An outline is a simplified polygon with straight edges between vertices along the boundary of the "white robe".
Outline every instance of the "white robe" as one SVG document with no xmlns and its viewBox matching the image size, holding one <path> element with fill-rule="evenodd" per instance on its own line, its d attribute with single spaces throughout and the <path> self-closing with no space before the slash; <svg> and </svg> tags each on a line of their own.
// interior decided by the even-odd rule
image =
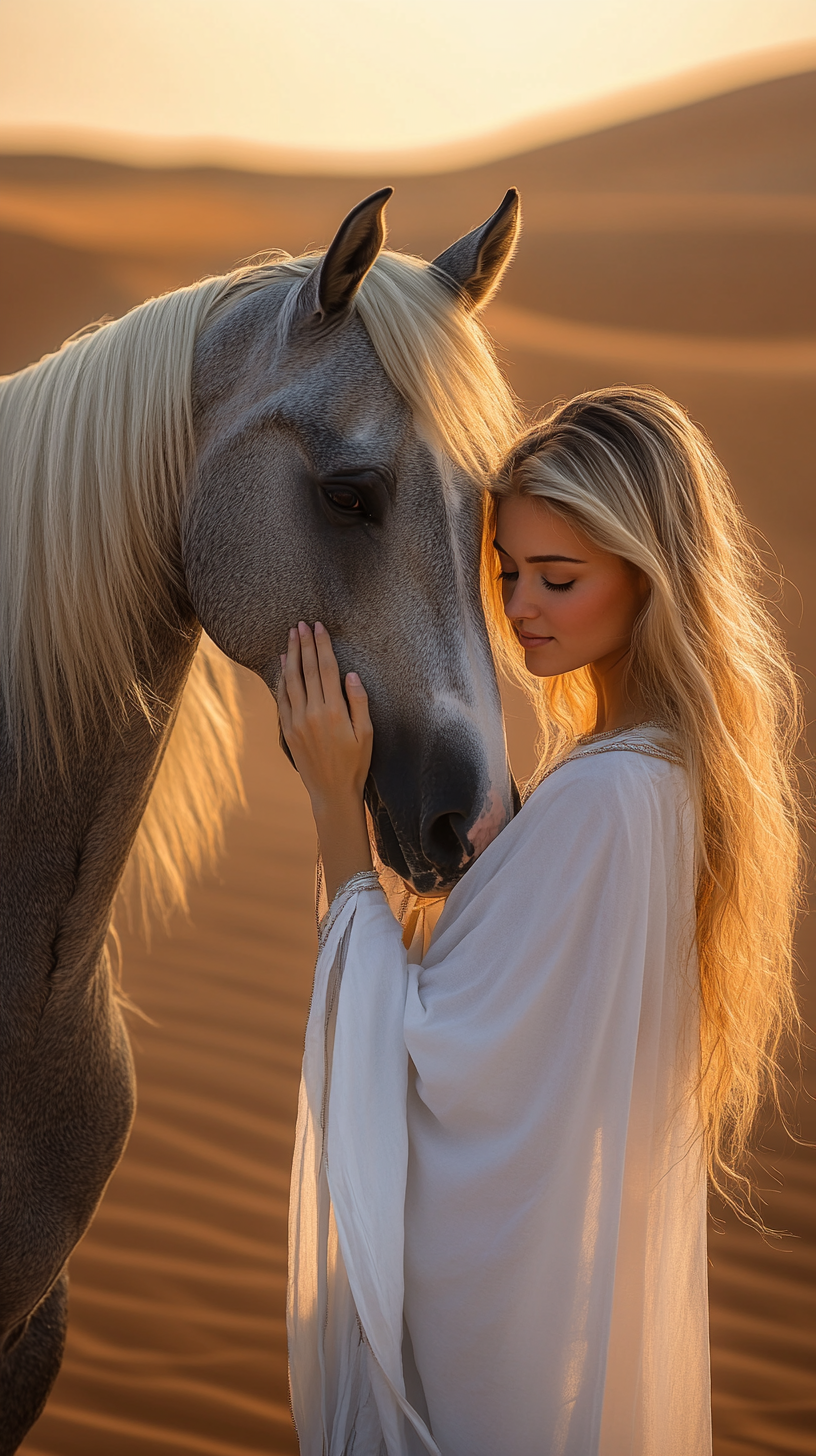
<svg viewBox="0 0 816 1456">
<path fill-rule="evenodd" d="M 428 949 L 406 955 L 401 928 L 374 876 L 357 877 L 337 896 L 323 927 L 305 1048 L 290 1210 L 289 1340 L 292 1401 L 303 1456 L 405 1456 L 428 1451 L 447 1456 L 707 1456 L 711 1449 L 706 1266 L 706 1186 L 694 1089 L 699 1073 L 699 1000 L 694 952 L 693 833 L 686 777 L 658 729 L 640 729 L 582 746 L 545 780 L 449 896 Z"/>
</svg>

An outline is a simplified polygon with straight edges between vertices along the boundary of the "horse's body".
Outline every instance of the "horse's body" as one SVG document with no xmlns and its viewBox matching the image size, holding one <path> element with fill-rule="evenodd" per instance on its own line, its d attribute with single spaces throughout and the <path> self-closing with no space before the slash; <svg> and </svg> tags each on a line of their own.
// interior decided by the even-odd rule
<svg viewBox="0 0 816 1456">
<path fill-rule="evenodd" d="M 381 252 L 383 193 L 352 212 L 324 257 L 261 265 L 149 303 L 0 385 L 0 456 L 5 517 L 2 521 L 0 769 L 3 1156 L 0 1237 L 0 1456 L 10 1456 L 40 1412 L 59 1367 L 66 1320 L 66 1261 L 90 1220 L 127 1140 L 134 1109 L 133 1068 L 105 949 L 112 905 L 129 860 L 164 909 L 183 896 L 183 867 L 196 866 L 218 835 L 221 811 L 238 792 L 234 700 L 227 664 L 201 638 L 201 626 L 229 657 L 256 670 L 274 691 L 288 626 L 302 617 L 331 629 L 341 667 L 359 670 L 371 698 L 376 747 L 367 794 L 382 859 L 422 889 L 451 885 L 513 811 L 499 704 L 481 605 L 477 562 L 482 503 L 472 477 L 490 470 L 514 423 L 509 398 L 470 312 L 495 288 L 517 235 L 516 196 L 428 268 Z"/>
</svg>

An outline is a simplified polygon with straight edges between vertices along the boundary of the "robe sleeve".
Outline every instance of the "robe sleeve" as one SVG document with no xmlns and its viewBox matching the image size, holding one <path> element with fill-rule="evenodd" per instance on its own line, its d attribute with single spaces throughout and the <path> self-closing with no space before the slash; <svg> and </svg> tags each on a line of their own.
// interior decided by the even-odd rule
<svg viewBox="0 0 816 1456">
<path fill-rule="evenodd" d="M 292 1403 L 302 1456 L 340 1456 L 351 1450 L 401 1456 L 416 1450 L 439 1453 L 423 1422 L 406 1400 L 402 1365 L 404 1212 L 408 1151 L 406 1110 L 408 1061 L 403 1029 L 408 960 L 398 924 L 374 875 L 358 877 L 336 897 L 322 929 L 304 1053 L 290 1203 L 288 1325 Z M 414 1431 L 410 1446 L 406 1426 Z"/>
</svg>

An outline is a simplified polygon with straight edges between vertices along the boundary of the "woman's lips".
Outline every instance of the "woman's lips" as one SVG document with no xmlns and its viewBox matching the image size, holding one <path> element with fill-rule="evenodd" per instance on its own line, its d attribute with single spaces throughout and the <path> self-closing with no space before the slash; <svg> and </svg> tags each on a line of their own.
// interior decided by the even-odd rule
<svg viewBox="0 0 816 1456">
<path fill-rule="evenodd" d="M 545 645 L 554 640 L 552 636 L 534 636 L 523 632 L 517 629 L 517 636 L 523 648 L 536 648 Z"/>
</svg>

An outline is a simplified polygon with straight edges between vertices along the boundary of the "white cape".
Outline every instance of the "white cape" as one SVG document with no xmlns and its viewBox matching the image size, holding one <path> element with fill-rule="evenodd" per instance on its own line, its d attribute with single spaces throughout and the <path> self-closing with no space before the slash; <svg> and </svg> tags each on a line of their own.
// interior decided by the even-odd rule
<svg viewBox="0 0 816 1456">
<path fill-rule="evenodd" d="M 699 1073 L 699 1008 L 693 942 L 694 908 L 692 820 L 684 771 L 656 731 L 641 729 L 580 748 L 544 781 L 450 895 L 428 948 L 405 953 L 402 931 L 373 875 L 358 877 L 339 893 L 323 926 L 304 1056 L 290 1210 L 289 1332 L 291 1393 L 302 1456 L 407 1456 L 707 1456 L 711 1449 L 706 1276 L 706 1189 L 694 1089 Z"/>
</svg>

